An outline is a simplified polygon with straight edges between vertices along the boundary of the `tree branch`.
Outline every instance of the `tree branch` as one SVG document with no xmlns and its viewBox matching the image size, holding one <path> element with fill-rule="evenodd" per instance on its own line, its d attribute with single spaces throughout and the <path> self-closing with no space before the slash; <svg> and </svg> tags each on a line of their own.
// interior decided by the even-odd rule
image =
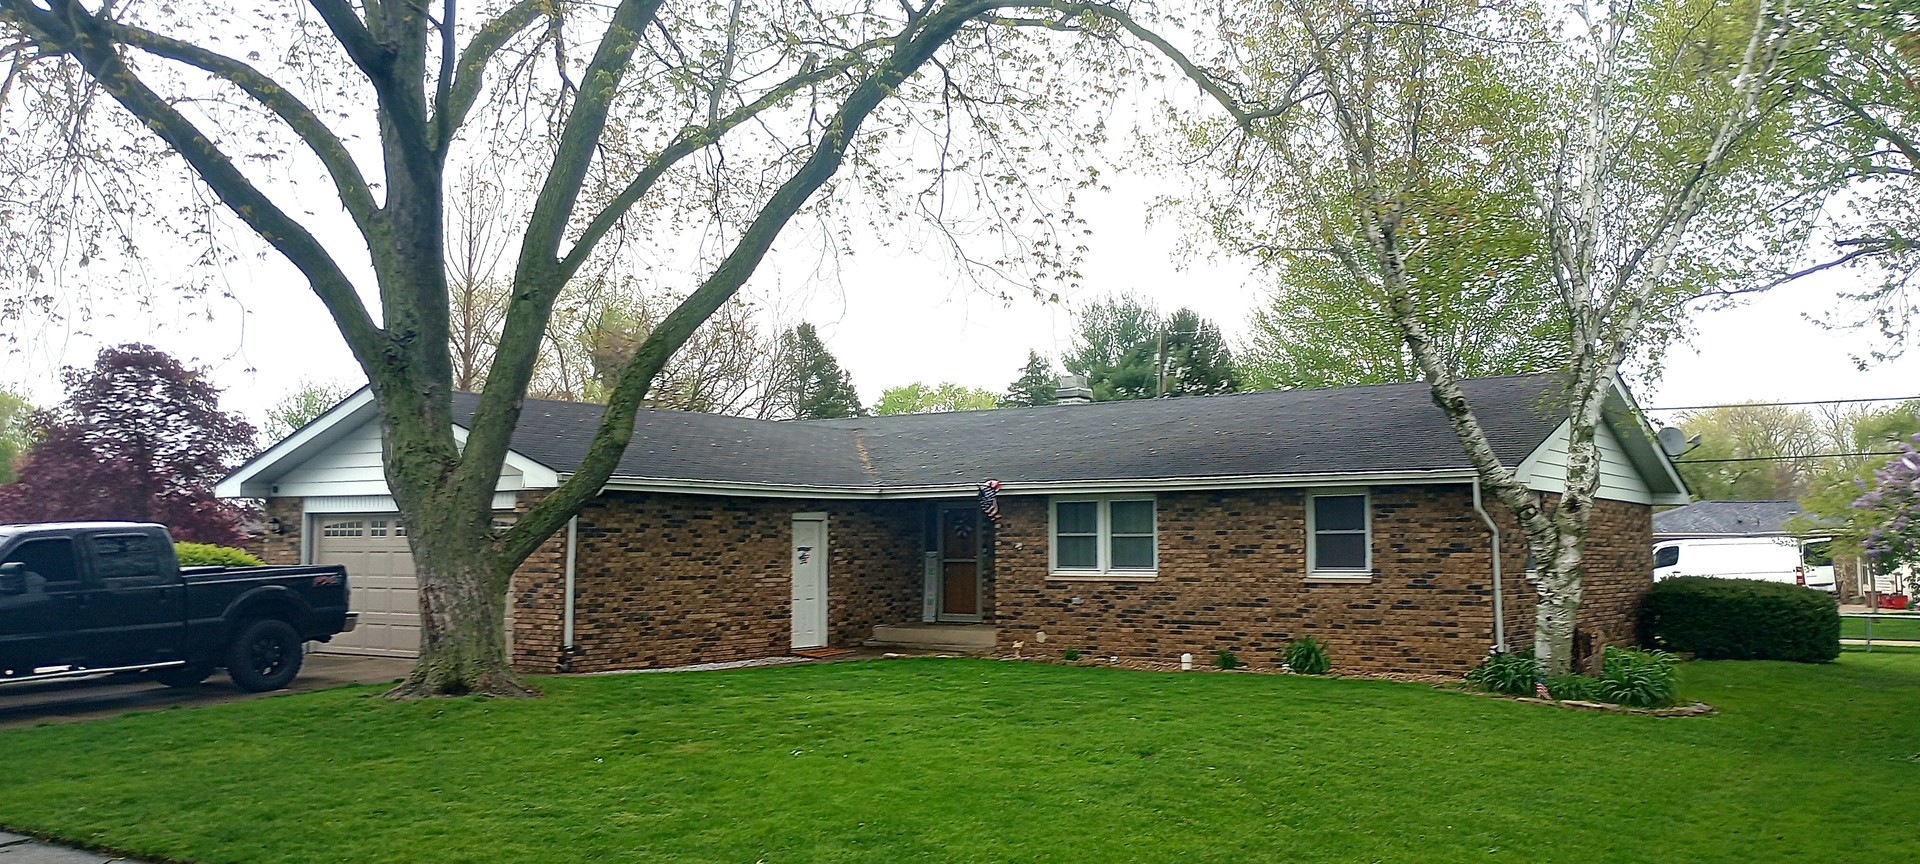
<svg viewBox="0 0 1920 864">
<path fill-rule="evenodd" d="M 395 54 L 377 41 L 347 0 L 308 0 L 309 4 L 322 18 L 350 58 L 363 73 L 376 82 L 386 81 L 391 71 Z"/>
<path fill-rule="evenodd" d="M 307 105 L 275 81 L 248 64 L 171 37 L 112 21 L 102 21 L 102 25 L 115 40 L 157 56 L 177 61 L 210 73 L 237 86 L 281 119 L 323 163 L 345 207 L 363 233 L 369 232 L 378 212 L 370 187 L 356 162 L 349 155 L 343 143 Z"/>
<path fill-rule="evenodd" d="M 217 197 L 306 276 L 312 289 L 328 309 L 357 360 L 368 369 L 379 362 L 385 343 L 382 332 L 374 324 L 352 283 L 315 237 L 265 196 L 205 134 L 136 76 L 116 50 L 108 24 L 90 15 L 71 0 L 51 0 L 48 9 L 37 8 L 31 0 L 0 0 L 0 8 L 23 26 L 41 44 L 72 56 L 121 106 L 155 132 L 189 164 Z"/>
<path fill-rule="evenodd" d="M 486 68 L 497 53 L 505 44 L 552 9 L 551 0 L 520 0 L 480 28 L 459 55 L 452 81 L 443 98 L 436 101 L 433 129 L 434 146 L 444 154 L 450 148 L 452 140 L 476 101 L 484 81 Z"/>
</svg>

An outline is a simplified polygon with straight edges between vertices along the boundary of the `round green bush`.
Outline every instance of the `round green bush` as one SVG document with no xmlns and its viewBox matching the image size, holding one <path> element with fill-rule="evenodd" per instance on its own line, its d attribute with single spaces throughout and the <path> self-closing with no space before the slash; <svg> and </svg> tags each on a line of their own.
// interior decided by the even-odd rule
<svg viewBox="0 0 1920 864">
<path fill-rule="evenodd" d="M 1678 577 L 1656 583 L 1643 599 L 1639 619 L 1640 644 L 1672 652 L 1689 653 L 1700 659 L 1765 659 L 1823 663 L 1839 657 L 1840 622 L 1836 598 L 1820 590 L 1776 582 L 1702 577 Z"/>
<path fill-rule="evenodd" d="M 260 566 L 264 563 L 261 559 L 241 549 L 211 544 L 176 542 L 174 547 L 180 566 L 225 566 L 229 567 Z"/>
</svg>

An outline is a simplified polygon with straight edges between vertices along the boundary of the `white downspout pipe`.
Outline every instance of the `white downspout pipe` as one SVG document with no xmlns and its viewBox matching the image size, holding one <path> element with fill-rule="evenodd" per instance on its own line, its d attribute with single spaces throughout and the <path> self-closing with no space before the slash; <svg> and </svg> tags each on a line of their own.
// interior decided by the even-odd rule
<svg viewBox="0 0 1920 864">
<path fill-rule="evenodd" d="M 1471 484 L 1473 507 L 1487 525 L 1491 536 L 1493 608 L 1493 623 L 1495 634 L 1495 649 L 1501 653 L 1507 653 L 1508 647 L 1505 637 L 1502 578 L 1502 557 L 1500 528 L 1483 506 L 1481 484 L 1476 481 Z"/>
<path fill-rule="evenodd" d="M 577 515 L 568 519 L 564 559 L 563 668 L 570 668 L 571 658 L 576 651 L 575 636 L 577 539 L 578 519 Z"/>
</svg>

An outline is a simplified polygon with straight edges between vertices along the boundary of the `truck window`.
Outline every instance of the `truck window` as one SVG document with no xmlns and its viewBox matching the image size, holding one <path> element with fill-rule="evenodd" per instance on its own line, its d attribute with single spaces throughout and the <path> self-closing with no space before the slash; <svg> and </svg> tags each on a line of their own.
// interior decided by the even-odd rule
<svg viewBox="0 0 1920 864">
<path fill-rule="evenodd" d="M 50 538 L 25 541 L 10 551 L 0 563 L 18 562 L 24 564 L 28 593 L 68 590 L 78 587 L 81 579 L 74 552 L 74 542 L 68 538 Z"/>
<path fill-rule="evenodd" d="M 146 534 L 112 534 L 94 536 L 91 541 L 96 572 L 101 581 L 109 587 L 125 587 L 142 584 L 156 584 L 164 580 L 164 574 L 160 565 L 158 544 L 153 536 Z"/>
<path fill-rule="evenodd" d="M 1811 567 L 1823 567 L 1832 566 L 1833 562 L 1831 547 L 1831 541 L 1820 540 L 1806 543 L 1802 548 L 1803 565 Z"/>
<path fill-rule="evenodd" d="M 1680 546 L 1667 546 L 1655 550 L 1653 564 L 1654 568 L 1662 568 L 1676 566 L 1679 560 Z"/>
</svg>

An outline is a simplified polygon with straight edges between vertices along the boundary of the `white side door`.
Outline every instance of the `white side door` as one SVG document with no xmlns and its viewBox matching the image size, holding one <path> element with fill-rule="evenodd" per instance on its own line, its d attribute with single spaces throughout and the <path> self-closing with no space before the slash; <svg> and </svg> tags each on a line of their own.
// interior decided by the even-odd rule
<svg viewBox="0 0 1920 864">
<path fill-rule="evenodd" d="M 827 620 L 828 586 L 827 574 L 828 546 L 827 518 L 825 513 L 796 513 L 793 518 L 792 573 L 792 647 L 796 649 L 822 647 L 827 644 Z"/>
</svg>

